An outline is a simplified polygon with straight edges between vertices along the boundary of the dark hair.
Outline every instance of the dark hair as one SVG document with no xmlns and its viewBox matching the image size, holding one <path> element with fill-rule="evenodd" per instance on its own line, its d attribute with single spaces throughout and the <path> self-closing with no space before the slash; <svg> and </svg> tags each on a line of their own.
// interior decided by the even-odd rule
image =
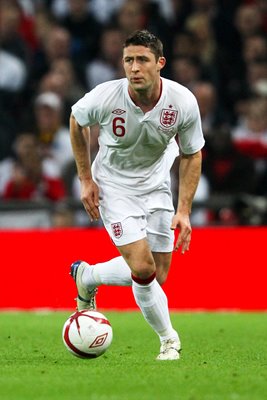
<svg viewBox="0 0 267 400">
<path fill-rule="evenodd" d="M 163 56 L 163 45 L 159 38 L 158 38 L 153 34 L 146 30 L 138 30 L 131 34 L 126 40 L 123 47 L 125 48 L 131 45 L 138 46 L 143 46 L 149 48 L 156 58 L 156 60 Z"/>
</svg>

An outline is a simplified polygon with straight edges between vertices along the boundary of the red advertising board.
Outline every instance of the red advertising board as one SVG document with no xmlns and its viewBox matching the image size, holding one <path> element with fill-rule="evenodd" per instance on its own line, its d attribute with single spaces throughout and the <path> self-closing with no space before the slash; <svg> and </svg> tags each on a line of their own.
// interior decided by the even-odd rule
<svg viewBox="0 0 267 400">
<path fill-rule="evenodd" d="M 170 309 L 183 310 L 267 310 L 267 297 L 266 293 L 267 271 L 266 251 L 267 228 L 242 227 L 238 228 L 194 228 L 190 251 L 182 256 L 180 252 L 174 253 L 169 277 L 163 287 L 168 297 Z M 69 266 L 74 260 L 81 259 L 93 264 L 111 259 L 119 254 L 103 228 L 97 229 L 36 230 L 14 231 L 0 231 L 1 255 L 0 309 L 75 309 L 76 286 L 69 274 Z M 107 287 L 101 286 L 97 298 L 97 304 L 100 309 L 137 309 L 130 287 Z"/>
</svg>

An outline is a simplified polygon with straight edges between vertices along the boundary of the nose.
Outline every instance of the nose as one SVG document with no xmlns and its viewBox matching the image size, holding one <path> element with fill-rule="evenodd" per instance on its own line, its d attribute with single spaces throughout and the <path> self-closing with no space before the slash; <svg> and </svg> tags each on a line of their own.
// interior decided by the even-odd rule
<svg viewBox="0 0 267 400">
<path fill-rule="evenodd" d="M 139 71 L 139 64 L 135 59 L 132 64 L 132 71 L 135 72 Z"/>
</svg>

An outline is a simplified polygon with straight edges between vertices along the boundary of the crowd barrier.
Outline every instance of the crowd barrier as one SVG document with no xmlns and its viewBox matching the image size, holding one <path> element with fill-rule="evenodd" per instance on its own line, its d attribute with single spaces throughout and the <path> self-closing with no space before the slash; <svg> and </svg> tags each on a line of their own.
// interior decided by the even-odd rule
<svg viewBox="0 0 267 400">
<path fill-rule="evenodd" d="M 266 251 L 267 227 L 257 228 L 253 227 L 194 228 L 190 251 L 183 255 L 179 252 L 174 253 L 168 280 L 163 287 L 168 297 L 170 310 L 236 310 L 259 311 L 267 310 L 267 270 Z M 0 302 L 0 310 L 19 309 L 23 310 L 40 309 L 75 309 L 76 287 L 69 273 L 69 265 L 78 258 L 93 263 L 102 262 L 118 255 L 117 251 L 103 228 L 96 229 L 30 230 L 0 230 L 1 256 Z M 99 309 L 113 309 L 118 310 L 137 309 L 130 287 L 107 287 L 101 286 L 96 300 Z"/>
</svg>

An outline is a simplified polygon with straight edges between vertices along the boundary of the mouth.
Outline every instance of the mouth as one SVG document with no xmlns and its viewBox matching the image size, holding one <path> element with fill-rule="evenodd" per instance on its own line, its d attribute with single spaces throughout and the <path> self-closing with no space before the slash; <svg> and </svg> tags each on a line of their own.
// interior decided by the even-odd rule
<svg viewBox="0 0 267 400">
<path fill-rule="evenodd" d="M 129 80 L 133 83 L 139 83 L 143 81 L 143 78 L 139 77 L 133 77 Z"/>
</svg>

